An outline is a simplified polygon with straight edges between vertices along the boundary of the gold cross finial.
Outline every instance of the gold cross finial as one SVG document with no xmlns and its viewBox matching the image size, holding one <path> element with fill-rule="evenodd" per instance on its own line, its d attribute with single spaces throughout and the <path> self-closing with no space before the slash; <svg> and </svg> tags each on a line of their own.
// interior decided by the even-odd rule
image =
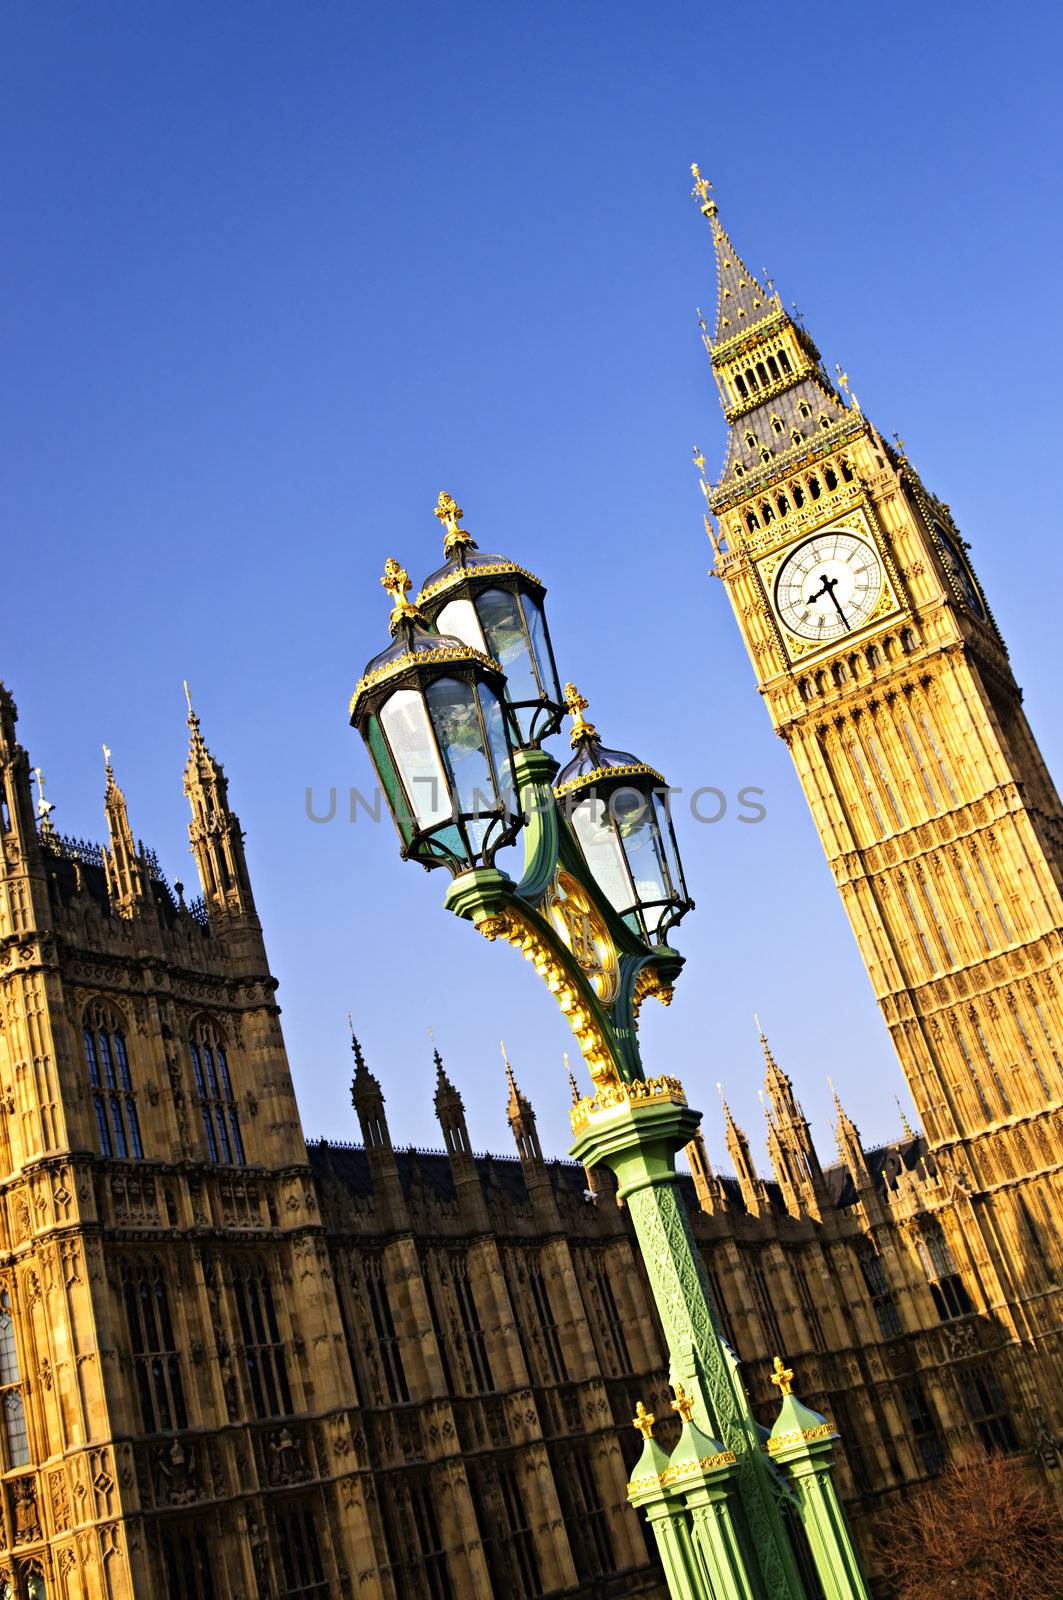
<svg viewBox="0 0 1063 1600">
<path fill-rule="evenodd" d="M 906 443 L 904 439 L 896 433 L 894 433 L 893 438 L 896 444 L 899 454 L 904 458 L 906 447 Z"/>
<path fill-rule="evenodd" d="M 783 1361 L 778 1355 L 773 1358 L 773 1374 L 771 1378 L 772 1384 L 778 1388 L 781 1397 L 790 1396 L 794 1374 L 791 1369 L 786 1368 Z"/>
<path fill-rule="evenodd" d="M 587 699 L 581 695 L 573 682 L 568 682 L 565 687 L 564 695 L 566 707 L 573 720 L 573 724 L 570 734 L 570 742 L 574 748 L 582 739 L 595 737 L 597 731 L 594 725 L 584 718 L 583 713 L 588 705 Z"/>
<path fill-rule="evenodd" d="M 672 1402 L 672 1409 L 679 1414 L 684 1424 L 691 1421 L 696 1402 L 693 1396 L 689 1394 L 681 1383 L 674 1384 L 675 1397 Z"/>
<path fill-rule="evenodd" d="M 691 165 L 691 172 L 695 181 L 691 193 L 694 198 L 699 200 L 702 213 L 708 218 L 716 214 L 718 208 L 714 200 L 709 199 L 709 191 L 713 189 L 711 181 L 704 179 L 701 175 L 698 163 L 694 161 Z"/>
<path fill-rule="evenodd" d="M 475 542 L 468 531 L 460 526 L 464 513 L 451 495 L 444 491 L 439 494 L 434 514 L 442 523 L 445 529 L 444 546 L 444 556 L 449 559 L 455 550 L 465 547 L 475 548 Z"/>
<path fill-rule="evenodd" d="M 693 463 L 700 474 L 704 476 L 705 460 L 704 455 L 696 444 L 693 448 Z"/>
<path fill-rule="evenodd" d="M 389 595 L 393 602 L 390 620 L 391 631 L 394 632 L 401 621 L 419 619 L 421 615 L 417 606 L 405 598 L 412 585 L 408 573 L 396 559 L 389 557 L 385 564 L 384 573 L 380 580 L 381 585 Z"/>
<path fill-rule="evenodd" d="M 649 1441 L 653 1435 L 653 1428 L 656 1420 L 655 1415 L 647 1411 L 643 1401 L 639 1400 L 636 1407 L 636 1413 L 632 1421 L 632 1425 L 642 1436 L 644 1440 Z"/>
</svg>

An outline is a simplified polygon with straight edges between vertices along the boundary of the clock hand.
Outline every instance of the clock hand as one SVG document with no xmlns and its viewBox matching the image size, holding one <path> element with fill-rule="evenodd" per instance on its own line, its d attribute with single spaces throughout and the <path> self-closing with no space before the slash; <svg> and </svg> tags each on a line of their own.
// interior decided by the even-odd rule
<svg viewBox="0 0 1063 1600">
<path fill-rule="evenodd" d="M 813 604 L 825 595 L 829 596 L 845 627 L 849 627 L 847 619 L 834 592 L 839 580 L 836 578 L 830 579 L 825 573 L 821 575 L 821 588 L 808 597 L 807 604 Z"/>
</svg>

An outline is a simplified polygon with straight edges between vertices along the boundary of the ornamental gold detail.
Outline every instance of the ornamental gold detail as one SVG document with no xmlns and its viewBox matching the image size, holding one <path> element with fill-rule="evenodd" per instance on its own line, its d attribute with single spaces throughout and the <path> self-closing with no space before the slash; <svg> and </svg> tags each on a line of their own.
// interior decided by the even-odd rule
<svg viewBox="0 0 1063 1600">
<path fill-rule="evenodd" d="M 769 1439 L 764 1447 L 768 1453 L 772 1454 L 796 1444 L 837 1437 L 837 1430 L 831 1423 L 826 1422 L 816 1427 L 805 1430 L 795 1429 Z"/>
<path fill-rule="evenodd" d="M 623 1083 L 618 1081 L 611 1085 L 600 1087 L 594 1097 L 583 1097 L 571 1108 L 570 1119 L 573 1132 L 578 1134 L 592 1118 L 621 1107 L 638 1105 L 657 1100 L 665 1100 L 685 1107 L 687 1100 L 681 1082 L 673 1076 L 662 1075 L 654 1078 Z"/>
<path fill-rule="evenodd" d="M 533 923 L 513 907 L 481 919 L 475 924 L 479 932 L 490 941 L 505 939 L 533 964 L 555 998 L 573 1031 L 593 1082 L 603 1091 L 619 1083 L 611 1051 L 604 1033 L 562 965 Z"/>
<path fill-rule="evenodd" d="M 356 705 L 361 695 L 369 689 L 401 672 L 412 665 L 444 664 L 459 661 L 475 660 L 496 673 L 501 673 L 503 669 L 495 659 L 471 647 L 455 648 L 451 646 L 443 646 L 439 648 L 405 653 L 362 677 L 357 684 L 349 705 L 349 714 L 353 716 Z"/>
<path fill-rule="evenodd" d="M 582 886 L 571 874 L 559 868 L 544 899 L 542 909 L 558 936 L 570 951 L 603 1007 L 611 1005 L 619 992 L 619 965 L 617 953 L 601 915 Z"/>
<path fill-rule="evenodd" d="M 637 975 L 632 992 L 632 1009 L 633 1021 L 636 1027 L 642 1003 L 647 998 L 655 998 L 665 1006 L 670 1006 L 674 992 L 673 984 L 663 980 L 658 969 L 651 964 L 642 968 Z"/>
<path fill-rule="evenodd" d="M 734 1452 L 727 1449 L 717 1454 L 696 1460 L 685 1461 L 669 1467 L 660 1475 L 661 1486 L 667 1486 L 699 1474 L 713 1471 L 735 1464 L 737 1458 Z"/>
</svg>

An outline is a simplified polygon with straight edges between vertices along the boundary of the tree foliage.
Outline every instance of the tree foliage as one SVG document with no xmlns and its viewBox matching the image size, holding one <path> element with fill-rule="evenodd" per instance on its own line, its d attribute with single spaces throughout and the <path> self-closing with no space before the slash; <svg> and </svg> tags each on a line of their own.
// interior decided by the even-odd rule
<svg viewBox="0 0 1063 1600">
<path fill-rule="evenodd" d="M 997 1600 L 1021 1596 L 1023 1600 L 1063 1600 L 1063 1507 L 1021 1471 L 996 1456 L 975 1464 L 950 1466 L 931 1486 L 886 1513 L 878 1523 L 878 1569 L 898 1600 Z"/>
</svg>

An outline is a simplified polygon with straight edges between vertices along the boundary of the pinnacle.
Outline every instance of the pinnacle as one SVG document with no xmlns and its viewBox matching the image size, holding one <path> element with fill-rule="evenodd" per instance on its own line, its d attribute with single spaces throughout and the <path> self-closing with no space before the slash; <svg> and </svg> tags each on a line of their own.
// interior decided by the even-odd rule
<svg viewBox="0 0 1063 1600">
<path fill-rule="evenodd" d="M 435 1047 L 433 1054 L 437 1077 L 435 1095 L 435 1104 L 437 1111 L 444 1105 L 457 1103 L 461 1105 L 461 1096 L 447 1073 L 439 1050 Z"/>
</svg>

